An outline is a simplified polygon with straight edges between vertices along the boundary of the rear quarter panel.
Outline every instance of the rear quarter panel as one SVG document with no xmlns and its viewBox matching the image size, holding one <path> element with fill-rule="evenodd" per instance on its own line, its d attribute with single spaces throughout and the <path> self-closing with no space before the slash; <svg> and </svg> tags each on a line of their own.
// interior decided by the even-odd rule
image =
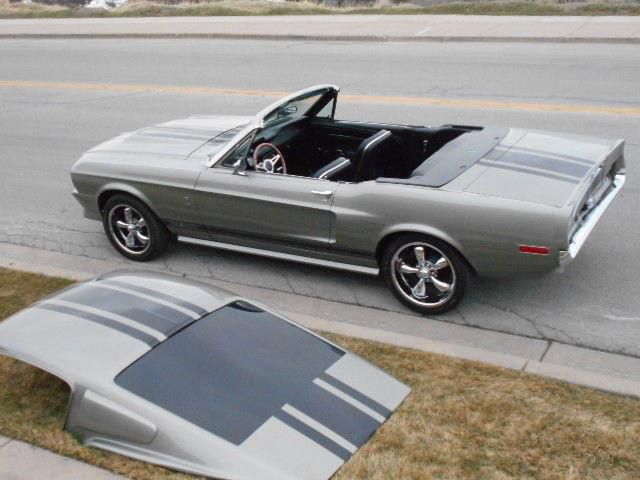
<svg viewBox="0 0 640 480">
<path fill-rule="evenodd" d="M 558 266 L 558 250 L 566 247 L 554 218 L 553 207 L 463 192 L 418 186 L 378 183 L 371 181 L 357 184 L 339 184 L 334 201 L 332 239 L 336 248 L 371 255 L 375 252 L 379 243 L 390 235 L 402 232 L 414 232 L 423 233 L 442 239 L 457 249 L 467 260 L 478 274 L 490 276 L 543 272 L 551 270 Z M 521 254 L 518 250 L 518 245 L 551 246 L 552 254 L 547 256 Z"/>
</svg>

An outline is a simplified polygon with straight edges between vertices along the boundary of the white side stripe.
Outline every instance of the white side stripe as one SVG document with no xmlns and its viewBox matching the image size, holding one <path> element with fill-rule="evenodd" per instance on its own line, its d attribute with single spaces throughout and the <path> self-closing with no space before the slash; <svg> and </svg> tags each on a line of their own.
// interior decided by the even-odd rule
<svg viewBox="0 0 640 480">
<path fill-rule="evenodd" d="M 331 430 L 312 418 L 288 404 L 285 404 L 282 408 L 282 410 L 323 435 L 350 452 L 351 453 L 356 453 L 357 447 L 341 436 Z"/>
<path fill-rule="evenodd" d="M 50 304 L 63 306 L 83 311 L 104 317 L 136 329 L 153 337 L 160 341 L 164 341 L 167 337 L 159 331 L 128 318 L 114 313 L 99 309 L 72 302 L 54 299 L 46 300 L 45 304 Z"/>
<path fill-rule="evenodd" d="M 106 288 L 136 296 L 152 302 L 158 303 L 171 308 L 187 315 L 196 320 L 202 316 L 190 310 L 178 305 L 168 301 L 130 289 L 125 288 L 101 282 L 95 282 L 95 286 Z"/>
<path fill-rule="evenodd" d="M 381 415 L 352 397 L 331 385 L 318 378 L 317 378 L 312 382 L 315 384 L 344 401 L 350 404 L 367 415 L 371 417 L 381 424 L 385 422 L 385 418 Z"/>
</svg>

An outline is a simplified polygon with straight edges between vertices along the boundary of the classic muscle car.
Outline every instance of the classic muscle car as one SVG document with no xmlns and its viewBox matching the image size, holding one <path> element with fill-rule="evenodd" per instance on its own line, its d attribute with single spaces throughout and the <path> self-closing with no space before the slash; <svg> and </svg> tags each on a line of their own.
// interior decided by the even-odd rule
<svg viewBox="0 0 640 480">
<path fill-rule="evenodd" d="M 115 272 L 70 287 L 0 322 L 0 353 L 24 361 L 53 374 L 68 384 L 72 391 L 65 426 L 83 444 L 185 472 L 218 479 L 249 480 L 327 480 L 381 427 L 410 392 L 409 388 L 372 364 L 256 303 L 212 286 L 152 272 Z"/>
<path fill-rule="evenodd" d="M 118 136 L 86 152 L 71 170 L 75 196 L 84 208 L 86 217 L 102 220 L 106 234 L 116 250 L 131 260 L 145 261 L 162 254 L 172 237 L 186 242 L 373 274 L 381 273 L 398 300 L 421 313 L 434 314 L 453 308 L 464 295 L 469 275 L 509 275 L 559 270 L 576 256 L 601 215 L 625 183 L 624 141 L 510 128 L 451 125 L 432 127 L 346 121 L 334 119 L 339 88 L 320 84 L 282 99 L 252 117 L 198 116 L 161 124 Z"/>
</svg>

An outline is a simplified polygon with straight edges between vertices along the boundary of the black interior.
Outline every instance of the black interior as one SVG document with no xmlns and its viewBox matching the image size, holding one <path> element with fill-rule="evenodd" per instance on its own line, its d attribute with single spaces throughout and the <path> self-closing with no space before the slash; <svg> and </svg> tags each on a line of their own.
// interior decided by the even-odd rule
<svg viewBox="0 0 640 480">
<path fill-rule="evenodd" d="M 302 117 L 264 129 L 254 139 L 253 146 L 266 142 L 276 145 L 286 159 L 288 174 L 315 178 L 323 168 L 342 157 L 349 159 L 351 164 L 333 173 L 330 179 L 336 181 L 359 182 L 383 177 L 390 178 L 409 178 L 412 172 L 443 146 L 468 131 L 482 129 L 478 127 L 448 125 L 437 127 L 429 127 L 353 122 L 321 118 Z"/>
</svg>

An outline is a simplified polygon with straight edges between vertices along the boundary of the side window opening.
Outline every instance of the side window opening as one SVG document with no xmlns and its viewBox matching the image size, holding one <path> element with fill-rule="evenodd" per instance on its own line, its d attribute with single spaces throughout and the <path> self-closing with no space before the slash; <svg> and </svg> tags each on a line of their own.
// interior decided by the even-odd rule
<svg viewBox="0 0 640 480">
<path fill-rule="evenodd" d="M 316 117 L 321 118 L 333 118 L 335 112 L 336 98 L 334 98 L 334 99 L 325 105 L 316 115 Z"/>
</svg>

